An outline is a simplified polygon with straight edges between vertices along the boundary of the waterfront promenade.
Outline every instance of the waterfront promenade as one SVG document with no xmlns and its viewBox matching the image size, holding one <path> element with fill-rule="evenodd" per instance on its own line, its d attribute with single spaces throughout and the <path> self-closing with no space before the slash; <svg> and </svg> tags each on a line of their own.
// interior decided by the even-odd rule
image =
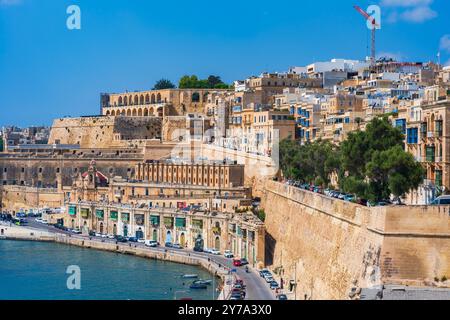
<svg viewBox="0 0 450 320">
<path fill-rule="evenodd" d="M 242 279 L 246 285 L 246 300 L 271 300 L 275 299 L 275 295 L 255 269 L 249 267 L 250 272 L 246 273 L 243 267 L 232 267 L 232 259 L 228 259 L 222 256 L 196 252 L 186 249 L 161 248 L 163 247 L 152 248 L 148 247 L 141 243 L 118 243 L 113 239 L 93 237 L 73 234 L 69 232 L 60 230 L 48 225 L 37 223 L 33 219 L 28 219 L 28 226 L 22 227 L 3 225 L 4 233 L 4 238 L 47 241 L 52 241 L 91 248 L 136 255 L 156 259 L 188 264 L 199 265 L 221 278 L 223 283 L 223 289 L 219 295 L 219 299 L 226 300 L 229 296 L 229 292 L 231 288 L 231 279 Z"/>
</svg>

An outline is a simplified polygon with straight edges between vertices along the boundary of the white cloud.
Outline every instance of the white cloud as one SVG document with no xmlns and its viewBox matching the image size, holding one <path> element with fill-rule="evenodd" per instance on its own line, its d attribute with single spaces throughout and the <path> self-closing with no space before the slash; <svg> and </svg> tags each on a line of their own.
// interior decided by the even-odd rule
<svg viewBox="0 0 450 320">
<path fill-rule="evenodd" d="M 385 14 L 387 17 L 386 21 L 389 23 L 394 23 L 400 20 L 409 22 L 414 23 L 421 23 L 433 19 L 438 16 L 438 13 L 431 8 L 432 3 L 433 5 L 433 0 L 380 0 L 380 6 L 384 7 L 386 10 Z"/>
<path fill-rule="evenodd" d="M 440 50 L 443 50 L 447 52 L 448 53 L 450 53 L 450 34 L 447 34 L 442 37 L 441 36 L 440 43 Z"/>
<path fill-rule="evenodd" d="M 419 23 L 427 21 L 437 17 L 437 12 L 436 12 L 430 8 L 425 6 L 423 7 L 419 7 L 409 10 L 406 11 L 401 14 L 401 18 L 406 21 L 411 22 Z"/>
<path fill-rule="evenodd" d="M 434 1 L 432 0 L 382 0 L 380 4 L 380 5 L 388 7 L 409 7 L 424 6 L 428 6 Z"/>
<path fill-rule="evenodd" d="M 0 0 L 0 6 L 9 6 L 21 4 L 22 0 Z"/>
</svg>

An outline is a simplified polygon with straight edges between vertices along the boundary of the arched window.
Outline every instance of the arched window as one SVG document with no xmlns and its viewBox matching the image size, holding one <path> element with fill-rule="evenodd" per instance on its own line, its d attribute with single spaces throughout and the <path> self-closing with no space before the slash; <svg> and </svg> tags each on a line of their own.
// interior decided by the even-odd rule
<svg viewBox="0 0 450 320">
<path fill-rule="evenodd" d="M 145 99 L 145 103 L 148 104 L 150 103 L 150 98 L 149 94 L 146 94 Z"/>
<path fill-rule="evenodd" d="M 157 103 L 161 103 L 161 95 L 159 92 L 157 95 Z"/>
<path fill-rule="evenodd" d="M 135 95 L 134 100 L 134 104 L 137 105 L 139 104 L 139 99 L 138 95 Z"/>
<path fill-rule="evenodd" d="M 132 114 L 132 116 L 137 116 L 137 112 L 136 109 L 133 109 Z"/>
<path fill-rule="evenodd" d="M 126 97 L 125 96 L 123 102 L 126 107 L 128 104 L 128 98 Z"/>
<path fill-rule="evenodd" d="M 191 100 L 193 102 L 200 102 L 200 94 L 198 92 L 194 92 L 192 95 Z"/>
<path fill-rule="evenodd" d="M 141 116 L 143 115 L 142 110 L 140 107 L 138 110 L 138 116 L 142 117 Z"/>
<path fill-rule="evenodd" d="M 148 110 L 146 107 L 144 110 L 144 116 L 148 116 L 149 114 L 148 115 Z"/>
<path fill-rule="evenodd" d="M 156 99 L 155 94 L 152 94 L 151 97 L 151 102 L 152 104 L 156 103 Z"/>
<path fill-rule="evenodd" d="M 127 111 L 127 116 L 131 116 L 131 111 L 129 108 Z"/>
<path fill-rule="evenodd" d="M 124 105 L 123 104 L 123 100 L 121 96 L 120 96 L 118 100 L 119 107 L 120 106 Z"/>
<path fill-rule="evenodd" d="M 140 104 L 143 105 L 144 103 L 144 97 L 142 94 L 140 97 Z"/>
</svg>

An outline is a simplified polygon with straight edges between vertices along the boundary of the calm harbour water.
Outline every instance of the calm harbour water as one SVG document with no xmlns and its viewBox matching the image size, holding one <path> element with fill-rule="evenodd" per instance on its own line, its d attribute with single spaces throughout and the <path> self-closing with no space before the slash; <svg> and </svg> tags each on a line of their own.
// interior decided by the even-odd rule
<svg viewBox="0 0 450 320">
<path fill-rule="evenodd" d="M 72 300 L 123 300 L 127 299 L 136 300 L 171 300 L 189 297 L 195 300 L 211 300 L 219 294 L 213 289 L 213 285 L 208 286 L 208 290 L 189 290 L 189 285 L 193 280 L 180 278 L 182 274 L 198 274 L 201 279 L 213 279 L 212 275 L 199 267 L 159 261 L 132 256 L 76 247 L 53 243 L 0 240 L 0 300 L 20 299 L 33 300 L 39 299 L 46 300 L 59 300 L 63 299 Z M 70 265 L 78 265 L 81 270 L 81 290 L 69 290 L 66 285 L 67 279 L 70 275 L 65 272 Z"/>
</svg>

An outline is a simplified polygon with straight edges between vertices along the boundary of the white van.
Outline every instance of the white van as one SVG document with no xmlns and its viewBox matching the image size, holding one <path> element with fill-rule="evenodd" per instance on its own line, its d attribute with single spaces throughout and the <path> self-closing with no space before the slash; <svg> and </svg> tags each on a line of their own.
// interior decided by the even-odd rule
<svg viewBox="0 0 450 320">
<path fill-rule="evenodd" d="M 158 246 L 158 242 L 154 240 L 145 240 L 145 246 L 152 247 L 156 247 Z"/>
</svg>

